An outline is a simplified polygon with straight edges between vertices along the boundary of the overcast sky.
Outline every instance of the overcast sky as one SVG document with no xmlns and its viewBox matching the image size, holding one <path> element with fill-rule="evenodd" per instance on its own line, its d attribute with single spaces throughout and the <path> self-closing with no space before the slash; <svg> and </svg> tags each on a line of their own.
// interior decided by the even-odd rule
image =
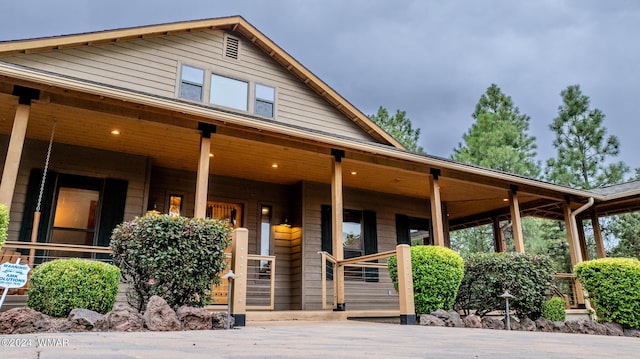
<svg viewBox="0 0 640 359">
<path fill-rule="evenodd" d="M 2 2 L 0 13 L 0 41 L 85 32 L 232 15 L 241 15 L 366 114 L 374 114 L 380 105 L 393 112 L 397 109 L 405 110 L 412 122 L 422 130 L 420 143 L 429 154 L 448 158 L 473 122 L 471 115 L 479 98 L 492 83 L 496 83 L 531 120 L 530 134 L 537 138 L 539 161 L 556 155 L 552 145 L 553 133 L 548 129 L 561 103 L 560 91 L 570 85 L 579 84 L 584 94 L 590 97 L 592 108 L 600 108 L 606 115 L 604 125 L 621 143 L 620 159 L 633 168 L 640 167 L 640 1 L 536 0 L 433 1 L 317 0 L 294 1 L 134 0 L 85 1 L 24 0 Z"/>
</svg>

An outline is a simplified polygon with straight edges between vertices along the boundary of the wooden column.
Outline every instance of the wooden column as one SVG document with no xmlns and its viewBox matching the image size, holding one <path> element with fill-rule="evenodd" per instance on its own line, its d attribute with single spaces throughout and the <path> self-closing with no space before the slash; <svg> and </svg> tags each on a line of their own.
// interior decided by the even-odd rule
<svg viewBox="0 0 640 359">
<path fill-rule="evenodd" d="M 210 148 L 211 142 L 210 133 L 203 133 L 201 138 L 200 155 L 198 165 L 196 185 L 194 218 L 206 218 L 206 209 L 208 197 L 209 166 L 210 164 Z"/>
<path fill-rule="evenodd" d="M 412 270 L 411 255 L 410 246 L 406 244 L 401 244 L 396 247 L 397 258 L 398 282 L 398 287 L 400 306 L 400 320 L 401 324 L 410 325 L 416 324 L 416 320 Z"/>
<path fill-rule="evenodd" d="M 572 265 L 572 269 L 578 263 L 582 261 L 580 251 L 578 250 L 577 239 L 576 240 L 577 232 L 574 222 L 571 215 L 572 213 L 569 203 L 564 202 L 563 205 L 563 214 L 564 214 L 567 237 Z M 576 278 L 575 283 L 575 296 L 576 304 L 580 305 L 584 305 L 584 294 L 580 283 Z"/>
<path fill-rule="evenodd" d="M 493 228 L 494 244 L 495 252 L 504 252 L 506 251 L 506 247 L 504 242 L 504 238 L 502 229 L 500 226 L 500 222 L 498 218 L 499 217 L 493 217 L 492 220 Z"/>
<path fill-rule="evenodd" d="M 245 228 L 238 228 L 233 231 L 232 238 L 232 269 L 236 277 L 233 282 L 231 297 L 231 313 L 234 318 L 234 326 L 245 326 L 246 322 L 246 302 L 247 280 L 247 267 L 248 245 L 248 230 Z"/>
<path fill-rule="evenodd" d="M 509 199 L 510 209 L 512 228 L 515 245 L 515 251 L 518 253 L 523 253 L 525 252 L 524 248 L 522 226 L 519 207 L 519 203 L 516 190 L 509 190 Z"/>
<path fill-rule="evenodd" d="M 10 211 L 22 154 L 28 122 L 30 110 L 30 105 L 24 104 L 18 104 L 15 115 L 10 139 L 0 185 L 0 202 L 6 205 L 8 211 Z"/>
<path fill-rule="evenodd" d="M 586 240 L 585 238 L 584 223 L 583 219 L 579 218 L 576 218 L 576 227 L 578 235 L 578 246 L 581 256 L 581 261 L 589 260 L 588 250 Z"/>
<path fill-rule="evenodd" d="M 593 228 L 595 244 L 596 246 L 596 251 L 598 258 L 606 258 L 606 253 L 603 241 L 601 228 L 599 223 L 599 219 L 597 211 L 595 209 L 591 214 L 592 228 Z"/>
<path fill-rule="evenodd" d="M 332 150 L 332 177 L 331 190 L 332 212 L 332 238 L 333 256 L 339 261 L 344 260 L 343 239 L 343 194 L 342 163 L 341 161 L 344 156 L 344 151 L 336 150 Z M 344 280 L 344 266 L 338 265 L 336 271 L 336 278 L 334 278 L 334 285 L 337 290 L 336 306 L 335 311 L 346 311 Z"/>
<path fill-rule="evenodd" d="M 429 178 L 430 201 L 433 232 L 433 243 L 437 246 L 445 246 L 443 215 L 440 193 L 440 189 L 438 181 L 439 171 L 432 170 L 432 172 Z"/>
</svg>

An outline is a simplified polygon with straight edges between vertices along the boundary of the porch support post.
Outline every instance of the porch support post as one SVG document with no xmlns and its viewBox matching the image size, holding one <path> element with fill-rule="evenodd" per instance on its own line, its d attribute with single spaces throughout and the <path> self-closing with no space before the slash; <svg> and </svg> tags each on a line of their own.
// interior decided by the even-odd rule
<svg viewBox="0 0 640 359">
<path fill-rule="evenodd" d="M 585 237 L 584 224 L 584 222 L 582 218 L 576 218 L 576 227 L 578 235 L 578 243 L 582 261 L 589 260 L 588 250 Z"/>
<path fill-rule="evenodd" d="M 334 149 L 332 152 L 332 176 L 331 191 L 332 213 L 332 238 L 333 256 L 339 261 L 344 260 L 343 239 L 343 192 L 342 169 L 342 159 L 344 156 L 344 151 Z M 336 270 L 336 278 L 334 278 L 334 284 L 337 288 L 336 303 L 335 311 L 346 311 L 344 280 L 344 266 L 338 264 Z"/>
<path fill-rule="evenodd" d="M 597 211 L 595 209 L 591 214 L 592 228 L 593 228 L 595 244 L 596 246 L 596 250 L 598 258 L 606 258 L 606 252 L 604 247 L 601 228 L 599 223 L 599 219 Z"/>
<path fill-rule="evenodd" d="M 0 203 L 5 204 L 8 211 L 10 211 L 22 154 L 26 133 L 30 111 L 30 105 L 19 103 L 17 107 L 5 162 L 0 185 Z"/>
<path fill-rule="evenodd" d="M 248 230 L 245 228 L 238 228 L 233 231 L 232 238 L 232 269 L 237 278 L 234 279 L 231 296 L 231 303 L 227 304 L 231 306 L 231 313 L 234 319 L 234 326 L 246 326 L 246 309 L 247 275 L 248 236 Z"/>
<path fill-rule="evenodd" d="M 574 268 L 576 264 L 582 261 L 580 253 L 578 249 L 576 236 L 578 231 L 575 228 L 575 224 L 573 220 L 571 215 L 572 213 L 571 208 L 568 202 L 563 202 L 563 212 L 564 216 L 570 255 L 571 259 L 572 269 Z M 580 306 L 585 304 L 583 291 L 580 282 L 577 280 L 575 280 L 575 286 L 574 290 L 575 300 L 575 304 Z"/>
<path fill-rule="evenodd" d="M 396 245 L 398 278 L 398 288 L 400 304 L 400 323 L 406 325 L 416 325 L 416 318 L 414 300 L 414 295 L 412 271 L 411 255 L 410 246 L 406 244 Z"/>
<path fill-rule="evenodd" d="M 502 229 L 500 226 L 500 222 L 497 216 L 492 217 L 493 226 L 493 230 L 494 242 L 495 252 L 504 252 L 506 251 Z"/>
<path fill-rule="evenodd" d="M 509 199 L 510 209 L 512 228 L 514 238 L 515 246 L 515 251 L 518 253 L 525 253 L 523 239 L 522 225 L 519 206 L 519 202 L 516 188 L 512 188 L 509 192 Z"/>
<path fill-rule="evenodd" d="M 195 203 L 194 218 L 206 218 L 206 210 L 208 195 L 209 169 L 210 167 L 211 138 L 211 134 L 215 132 L 215 126 L 213 126 L 201 123 L 198 128 L 202 131 L 200 147 L 200 154 L 199 158 L 196 182 Z"/>
<path fill-rule="evenodd" d="M 432 168 L 429 178 L 429 185 L 430 199 L 433 234 L 433 243 L 437 246 L 445 246 L 445 244 L 442 205 L 440 195 L 440 189 L 438 181 L 440 171 Z"/>
</svg>

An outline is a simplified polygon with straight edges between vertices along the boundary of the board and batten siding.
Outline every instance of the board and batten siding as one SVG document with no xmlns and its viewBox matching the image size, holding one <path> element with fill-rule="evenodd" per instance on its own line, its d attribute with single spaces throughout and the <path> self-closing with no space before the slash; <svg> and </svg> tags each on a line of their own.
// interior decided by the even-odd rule
<svg viewBox="0 0 640 359">
<path fill-rule="evenodd" d="M 321 259 L 318 253 L 321 249 L 321 205 L 331 205 L 331 194 L 329 185 L 309 182 L 303 182 L 303 268 L 302 279 L 303 310 L 317 310 L 322 308 L 321 295 Z M 350 188 L 346 187 L 343 191 L 343 201 L 345 209 L 374 211 L 376 216 L 378 247 L 379 252 L 394 250 L 396 246 L 396 229 L 395 218 L 396 214 L 402 214 L 414 217 L 425 218 L 430 218 L 429 202 L 424 200 Z M 346 281 L 345 286 L 345 300 L 347 310 L 362 309 L 398 309 L 399 304 L 397 295 L 390 281 L 381 277 L 380 282 Z M 387 275 L 387 270 L 381 270 L 380 275 Z M 327 283 L 329 288 L 333 283 Z M 329 293 L 328 304 L 331 299 Z"/>
<path fill-rule="evenodd" d="M 110 178 L 126 180 L 128 184 L 124 215 L 125 222 L 143 214 L 146 208 L 144 201 L 147 161 L 147 157 L 54 143 L 52 151 L 49 169 L 61 173 L 100 178 Z M 9 240 L 18 240 L 22 220 L 24 215 L 33 215 L 33 213 L 24 213 L 25 200 L 30 173 L 32 169 L 43 169 L 48 143 L 35 140 L 26 140 L 24 146 L 11 208 L 8 236 Z M 6 158 L 6 145 L 0 148 L 0 158 Z M 7 140 L 8 136 L 0 135 L 2 144 Z"/>
<path fill-rule="evenodd" d="M 290 233 L 284 233 L 278 232 L 281 219 L 285 217 L 292 218 L 295 210 L 290 206 L 298 192 L 296 185 L 290 186 L 274 184 L 221 176 L 211 175 L 209 179 L 208 200 L 218 202 L 241 204 L 243 208 L 243 217 L 241 221 L 241 226 L 248 229 L 249 239 L 248 248 L 249 254 L 260 254 L 260 211 L 262 205 L 269 205 L 272 210 L 272 243 L 271 253 L 276 256 L 275 310 L 301 309 L 300 286 L 300 277 L 301 233 L 300 229 L 292 228 Z M 152 171 L 149 198 L 149 207 L 155 205 L 157 210 L 167 214 L 168 197 L 172 194 L 183 195 L 183 204 L 182 215 L 189 217 L 193 216 L 195 195 L 196 173 L 192 172 L 153 166 Z M 260 305 L 267 304 L 261 301 Z M 268 294 L 264 294 L 266 300 Z"/>
<path fill-rule="evenodd" d="M 224 32 L 220 30 L 201 31 L 88 46 L 9 56 L 0 59 L 7 62 L 95 82 L 168 98 L 176 98 L 180 65 L 184 64 L 207 69 L 211 72 L 245 81 L 276 87 L 275 121 L 371 142 L 376 141 L 368 134 L 252 43 L 240 36 L 240 52 L 238 61 L 223 59 L 223 46 Z M 208 99 L 207 85 L 210 81 L 206 78 L 204 98 Z"/>
</svg>

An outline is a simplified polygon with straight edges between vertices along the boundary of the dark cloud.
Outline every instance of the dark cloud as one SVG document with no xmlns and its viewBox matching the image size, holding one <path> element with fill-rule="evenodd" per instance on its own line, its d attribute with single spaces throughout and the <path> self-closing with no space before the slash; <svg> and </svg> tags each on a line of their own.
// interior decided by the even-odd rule
<svg viewBox="0 0 640 359">
<path fill-rule="evenodd" d="M 372 114 L 381 105 L 391 110 L 403 109 L 422 131 L 421 144 L 431 154 L 448 157 L 472 123 L 471 114 L 479 97 L 494 82 L 511 97 L 521 111 L 531 116 L 531 132 L 537 139 L 539 157 L 542 161 L 554 155 L 551 145 L 553 135 L 548 128 L 560 104 L 560 91 L 569 85 L 580 84 L 585 94 L 590 96 L 592 106 L 602 109 L 607 116 L 604 124 L 621 142 L 621 159 L 632 167 L 640 167 L 640 142 L 636 138 L 639 129 L 640 93 L 637 83 L 640 72 L 640 2 L 632 1 L 531 0 L 527 1 L 374 1 L 370 0 L 246 1 L 221 2 L 205 0 L 161 1 L 58 1 L 32 0 L 28 7 L 18 2 L 5 3 L 0 18 L 0 39 L 5 40 L 54 35 L 231 15 L 242 15 L 249 21 L 365 113 Z"/>
</svg>

